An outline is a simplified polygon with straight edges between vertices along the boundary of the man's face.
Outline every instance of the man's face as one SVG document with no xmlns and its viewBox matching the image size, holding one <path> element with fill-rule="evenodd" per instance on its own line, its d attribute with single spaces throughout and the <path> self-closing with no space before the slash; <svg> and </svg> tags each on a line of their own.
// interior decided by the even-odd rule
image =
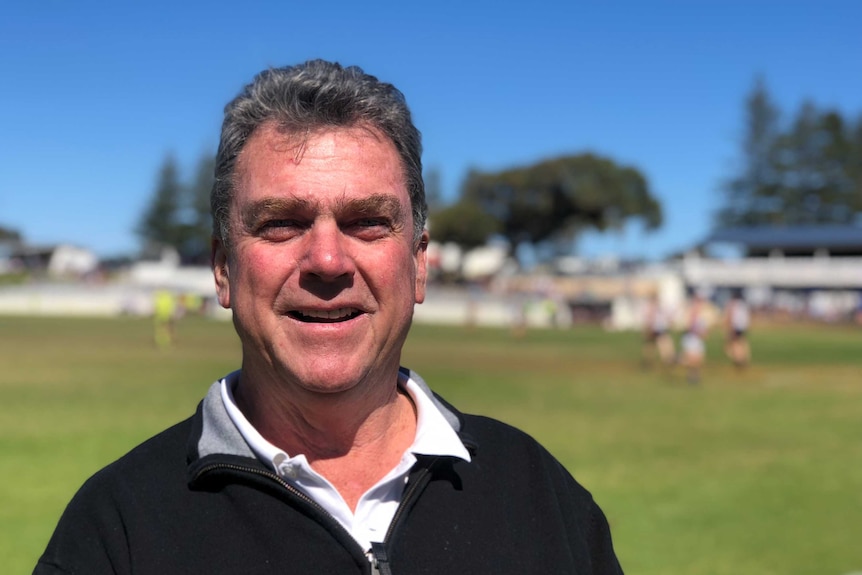
<svg viewBox="0 0 862 575">
<path fill-rule="evenodd" d="M 345 391 L 363 383 L 391 377 L 394 384 L 402 347 L 410 326 L 414 304 L 424 301 L 426 235 L 414 244 L 412 211 L 401 163 L 393 144 L 377 132 L 362 127 L 340 128 L 299 137 L 282 134 L 270 125 L 264 125 L 252 135 L 239 157 L 236 169 L 236 192 L 230 207 L 231 246 L 214 241 L 213 263 L 220 305 L 233 309 L 234 323 L 243 345 L 243 371 L 250 379 L 262 378 L 320 393 Z"/>
</svg>

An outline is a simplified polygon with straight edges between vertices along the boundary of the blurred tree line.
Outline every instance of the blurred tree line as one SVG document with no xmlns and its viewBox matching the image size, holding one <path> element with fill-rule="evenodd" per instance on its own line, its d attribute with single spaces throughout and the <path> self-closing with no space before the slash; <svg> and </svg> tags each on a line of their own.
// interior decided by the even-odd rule
<svg viewBox="0 0 862 575">
<path fill-rule="evenodd" d="M 619 230 L 631 219 L 640 219 L 648 230 L 655 230 L 662 225 L 662 210 L 659 201 L 653 194 L 645 176 L 637 168 L 618 164 L 614 160 L 590 153 L 583 153 L 544 160 L 531 165 L 494 172 L 469 171 L 456 202 L 430 212 L 432 236 L 439 241 L 452 241 L 468 248 L 482 245 L 492 234 L 505 238 L 512 249 L 522 243 L 551 245 L 556 253 L 570 253 L 579 234 L 586 230 Z"/>
<path fill-rule="evenodd" d="M 20 242 L 22 238 L 20 232 L 17 230 L 0 225 L 0 241 L 14 243 Z"/>
<path fill-rule="evenodd" d="M 857 221 L 862 211 L 862 115 L 854 120 L 845 118 L 836 110 L 819 108 L 809 101 L 804 102 L 790 121 L 783 123 L 780 111 L 773 101 L 762 78 L 758 78 L 745 103 L 745 122 L 741 148 L 741 161 L 736 173 L 722 184 L 723 205 L 714 218 L 717 227 L 775 225 L 851 224 Z"/>
<path fill-rule="evenodd" d="M 441 242 L 454 242 L 467 249 L 482 245 L 494 236 L 505 239 L 512 250 L 522 243 L 551 247 L 553 253 L 570 253 L 580 233 L 589 230 L 619 230 L 632 220 L 640 220 L 647 231 L 657 230 L 663 222 L 662 207 L 641 170 L 589 152 L 541 160 L 534 164 L 494 171 L 470 170 L 453 201 L 444 202 L 439 169 L 430 169 L 425 175 L 432 238 Z M 715 216 L 716 227 L 855 223 L 862 213 L 862 116 L 851 121 L 835 110 L 821 108 L 805 101 L 791 121 L 784 124 L 763 80 L 758 78 L 744 105 L 745 118 L 739 168 L 722 184 L 723 204 Z M 184 263 L 206 264 L 209 260 L 211 225 L 209 197 L 213 182 L 214 156 L 205 154 L 200 158 L 191 181 L 182 182 L 175 159 L 169 154 L 160 169 L 154 193 L 136 229 L 147 253 L 167 244 L 177 249 Z"/>
<path fill-rule="evenodd" d="M 425 174 L 427 199 L 430 207 L 433 239 L 443 242 L 452 241 L 467 249 L 481 245 L 494 235 L 507 238 L 513 248 L 520 243 L 569 242 L 564 251 L 570 250 L 572 240 L 584 229 L 618 229 L 630 217 L 643 217 L 649 230 L 661 225 L 661 207 L 650 191 L 645 177 L 637 170 L 591 154 L 582 154 L 543 161 L 531 166 L 506 170 L 498 173 L 471 171 L 462 187 L 460 200 L 448 205 L 443 204 L 439 170 L 430 170 Z M 168 154 L 160 168 L 153 194 L 136 230 L 142 241 L 144 254 L 156 253 L 164 246 L 172 246 L 179 252 L 182 262 L 189 264 L 205 264 L 209 262 L 211 223 L 209 197 L 212 186 L 215 158 L 210 155 L 201 156 L 191 182 L 182 182 L 175 158 Z"/>
<path fill-rule="evenodd" d="M 172 155 L 167 156 L 160 167 L 155 188 L 151 199 L 140 219 L 136 232 L 141 239 L 144 254 L 158 253 L 163 246 L 170 246 L 176 249 L 183 263 L 204 265 L 209 263 L 212 226 L 210 206 L 210 193 L 214 180 L 215 157 L 205 153 L 199 160 L 191 181 L 183 182 L 180 178 L 178 165 Z"/>
</svg>

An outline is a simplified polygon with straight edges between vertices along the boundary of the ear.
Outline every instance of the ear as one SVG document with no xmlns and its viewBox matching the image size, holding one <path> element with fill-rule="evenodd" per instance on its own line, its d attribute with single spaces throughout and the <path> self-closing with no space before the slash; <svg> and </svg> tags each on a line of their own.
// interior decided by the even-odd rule
<svg viewBox="0 0 862 575">
<path fill-rule="evenodd" d="M 211 241 L 211 266 L 214 276 L 216 287 L 217 298 L 219 303 L 223 308 L 231 309 L 230 294 L 229 266 L 227 249 L 223 242 L 217 237 L 213 237 Z"/>
<path fill-rule="evenodd" d="M 427 270 L 427 251 L 429 239 L 429 235 L 427 230 L 423 230 L 422 234 L 416 248 L 415 257 L 416 274 L 415 287 L 415 294 L 414 299 L 416 303 L 420 304 L 424 302 L 426 292 Z"/>
</svg>

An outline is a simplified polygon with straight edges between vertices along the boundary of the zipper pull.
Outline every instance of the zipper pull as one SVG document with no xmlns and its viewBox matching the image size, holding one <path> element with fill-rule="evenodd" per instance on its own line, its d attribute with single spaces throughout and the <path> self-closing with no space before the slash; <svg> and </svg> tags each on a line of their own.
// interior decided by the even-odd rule
<svg viewBox="0 0 862 575">
<path fill-rule="evenodd" d="M 392 575 L 387 552 L 383 543 L 377 542 L 371 542 L 372 564 L 372 570 L 375 575 Z"/>
</svg>

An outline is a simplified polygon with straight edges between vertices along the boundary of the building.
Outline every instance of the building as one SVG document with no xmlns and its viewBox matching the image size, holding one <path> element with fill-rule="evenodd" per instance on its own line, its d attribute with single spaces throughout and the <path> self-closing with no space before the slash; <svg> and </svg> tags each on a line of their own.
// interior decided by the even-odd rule
<svg viewBox="0 0 862 575">
<path fill-rule="evenodd" d="M 82 277 L 96 270 L 99 265 L 98 257 L 90 250 L 67 244 L 60 244 L 48 246 L 31 246 L 19 243 L 4 244 L 0 252 L 0 273 L 17 272 L 27 272 L 39 274 L 45 274 L 51 277 Z"/>
<path fill-rule="evenodd" d="M 734 291 L 740 291 L 752 305 L 760 310 L 811 316 L 819 319 L 834 320 L 852 315 L 862 303 L 862 226 L 799 226 L 785 227 L 733 228 L 716 231 L 705 239 L 698 250 L 683 257 L 680 268 L 685 284 L 691 289 L 707 290 L 720 301 Z M 733 252 L 731 257 L 711 257 L 704 254 Z"/>
</svg>

